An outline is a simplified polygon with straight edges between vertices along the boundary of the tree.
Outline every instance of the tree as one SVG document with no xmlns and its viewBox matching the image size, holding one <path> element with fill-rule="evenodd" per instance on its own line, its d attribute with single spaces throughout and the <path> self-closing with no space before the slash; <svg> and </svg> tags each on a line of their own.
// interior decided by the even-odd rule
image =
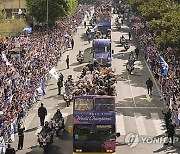
<svg viewBox="0 0 180 154">
<path fill-rule="evenodd" d="M 44 0 L 26 0 L 27 2 L 27 6 L 29 13 L 29 15 L 35 18 L 36 22 L 42 23 L 46 23 L 47 21 L 47 1 L 48 1 L 48 23 L 51 27 L 52 26 L 54 25 L 56 20 L 60 17 L 62 17 L 66 16 L 72 12 L 77 5 L 77 0 Z"/>
<path fill-rule="evenodd" d="M 71 14 L 75 7 L 76 8 L 78 5 L 78 0 L 68 0 L 67 3 L 68 10 L 67 13 L 68 15 Z"/>
</svg>

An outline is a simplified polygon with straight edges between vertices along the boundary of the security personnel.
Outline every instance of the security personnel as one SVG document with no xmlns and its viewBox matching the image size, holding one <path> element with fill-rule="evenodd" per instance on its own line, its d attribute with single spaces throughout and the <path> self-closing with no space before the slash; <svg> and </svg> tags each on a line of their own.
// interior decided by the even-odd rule
<svg viewBox="0 0 180 154">
<path fill-rule="evenodd" d="M 47 111 L 45 107 L 44 108 L 43 103 L 41 103 L 41 107 L 39 107 L 38 111 L 38 115 L 40 118 L 40 122 L 41 126 L 45 126 L 44 125 L 45 116 L 47 115 Z"/>
<path fill-rule="evenodd" d="M 19 138 L 18 145 L 18 150 L 22 150 L 23 149 L 24 135 L 24 131 L 25 129 L 24 124 L 22 119 L 21 118 L 18 124 L 18 134 Z"/>
<path fill-rule="evenodd" d="M 69 69 L 69 56 L 68 54 L 66 59 L 67 69 Z"/>
<path fill-rule="evenodd" d="M 5 154 L 16 154 L 16 152 L 14 148 L 10 146 L 12 145 L 8 144 L 8 146 L 6 150 Z"/>
</svg>

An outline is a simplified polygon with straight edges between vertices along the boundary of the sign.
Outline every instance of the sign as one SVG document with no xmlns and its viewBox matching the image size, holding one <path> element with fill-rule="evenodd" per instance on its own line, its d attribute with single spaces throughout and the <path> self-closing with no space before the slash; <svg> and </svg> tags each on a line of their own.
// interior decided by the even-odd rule
<svg viewBox="0 0 180 154">
<path fill-rule="evenodd" d="M 115 112 L 86 112 L 78 113 L 75 111 L 74 110 L 73 119 L 74 124 L 115 124 Z"/>
</svg>

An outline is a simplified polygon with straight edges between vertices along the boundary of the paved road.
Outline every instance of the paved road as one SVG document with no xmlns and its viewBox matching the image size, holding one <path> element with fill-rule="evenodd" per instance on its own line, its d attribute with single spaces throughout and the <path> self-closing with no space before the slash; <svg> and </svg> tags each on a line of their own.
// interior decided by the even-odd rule
<svg viewBox="0 0 180 154">
<path fill-rule="evenodd" d="M 129 27 L 125 25 L 122 27 L 121 31 L 117 31 L 113 24 L 112 26 L 112 48 L 115 52 L 113 58 L 112 66 L 116 71 L 119 76 L 116 88 L 117 90 L 117 121 L 117 132 L 121 132 L 121 137 L 118 139 L 117 154 L 135 154 L 144 153 L 148 154 L 157 153 L 163 154 L 168 153 L 178 153 L 178 146 L 176 142 L 174 147 L 163 146 L 163 143 L 151 143 L 156 141 L 151 138 L 163 139 L 165 130 L 164 127 L 163 117 L 161 111 L 165 106 L 164 102 L 160 101 L 160 97 L 158 93 L 158 88 L 154 82 L 153 94 L 150 98 L 148 95 L 145 86 L 145 82 L 151 75 L 141 53 L 138 61 L 136 61 L 135 69 L 132 75 L 129 75 L 125 69 L 125 64 L 130 51 L 134 50 L 138 44 L 134 38 L 130 42 L 131 46 L 128 51 L 124 51 L 122 47 L 119 44 L 119 37 L 123 35 L 128 38 Z M 16 153 L 19 154 L 40 154 L 44 152 L 38 145 L 36 135 L 41 129 L 37 115 L 37 109 L 42 101 L 48 110 L 48 115 L 46 116 L 46 120 L 50 119 L 58 108 L 60 108 L 65 118 L 66 129 L 72 122 L 72 106 L 67 108 L 62 96 L 57 95 L 57 82 L 53 76 L 46 90 L 47 94 L 30 110 L 28 115 L 25 120 L 25 124 L 26 128 L 24 149 Z M 74 36 L 75 44 L 74 50 L 66 51 L 63 55 L 62 59 L 58 64 L 56 68 L 57 72 L 63 72 L 65 79 L 70 74 L 72 74 L 74 79 L 76 80 L 83 66 L 89 61 L 91 44 L 89 44 L 85 35 L 85 29 L 82 27 L 78 29 L 76 36 Z M 59 138 L 55 138 L 53 144 L 50 148 L 48 153 L 61 154 L 72 154 L 72 135 L 66 132 L 64 135 Z M 84 50 L 85 62 L 82 64 L 77 63 L 76 58 L 75 58 L 79 50 Z M 65 60 L 67 55 L 70 55 L 70 69 L 66 69 L 66 65 Z M 124 140 L 129 141 L 130 134 L 135 140 L 130 144 Z M 12 146 L 17 147 L 17 142 L 14 142 Z M 137 134 L 139 134 L 139 138 L 137 138 Z M 113 22 L 116 16 L 112 20 Z"/>
</svg>

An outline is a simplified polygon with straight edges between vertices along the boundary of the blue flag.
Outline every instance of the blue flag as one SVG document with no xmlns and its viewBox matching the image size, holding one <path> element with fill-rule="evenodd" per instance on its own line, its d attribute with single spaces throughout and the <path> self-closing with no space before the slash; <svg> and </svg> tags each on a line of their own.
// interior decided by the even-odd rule
<svg viewBox="0 0 180 154">
<path fill-rule="evenodd" d="M 13 98 L 13 95 L 12 95 L 6 99 L 5 102 L 6 103 L 11 103 Z"/>
<path fill-rule="evenodd" d="M 161 74 L 165 76 L 168 74 L 169 67 L 167 63 L 166 62 L 163 57 L 159 56 L 160 66 Z"/>
<path fill-rule="evenodd" d="M 40 85 L 42 92 L 42 96 L 46 95 L 45 88 L 45 82 L 43 80 Z"/>
</svg>

